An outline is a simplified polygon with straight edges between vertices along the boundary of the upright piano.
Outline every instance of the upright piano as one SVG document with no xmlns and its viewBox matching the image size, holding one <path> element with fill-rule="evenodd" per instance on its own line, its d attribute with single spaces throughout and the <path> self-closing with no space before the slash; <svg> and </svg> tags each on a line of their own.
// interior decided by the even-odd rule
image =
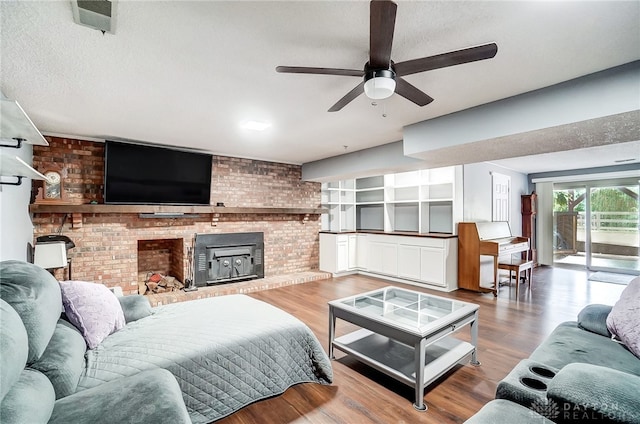
<svg viewBox="0 0 640 424">
<path fill-rule="evenodd" d="M 508 222 L 459 222 L 458 227 L 458 282 L 459 288 L 483 292 L 492 292 L 497 297 L 498 283 L 498 258 L 521 252 L 527 252 L 530 247 L 528 237 L 513 237 Z M 492 261 L 487 257 L 492 257 Z"/>
</svg>

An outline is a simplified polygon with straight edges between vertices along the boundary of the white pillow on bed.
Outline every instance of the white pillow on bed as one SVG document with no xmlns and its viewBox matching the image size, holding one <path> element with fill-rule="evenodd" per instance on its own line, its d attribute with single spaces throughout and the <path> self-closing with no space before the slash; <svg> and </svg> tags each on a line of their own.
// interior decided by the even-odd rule
<svg viewBox="0 0 640 424">
<path fill-rule="evenodd" d="M 109 335 L 125 326 L 125 317 L 120 303 L 115 295 L 103 284 L 80 281 L 62 281 L 60 284 L 64 309 L 68 320 L 81 332 L 89 349 L 94 349 Z"/>
</svg>

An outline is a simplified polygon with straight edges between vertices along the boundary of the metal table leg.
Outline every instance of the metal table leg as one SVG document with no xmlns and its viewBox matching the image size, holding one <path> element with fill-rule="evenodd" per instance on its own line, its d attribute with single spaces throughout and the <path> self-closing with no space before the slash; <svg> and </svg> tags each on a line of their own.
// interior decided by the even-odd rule
<svg viewBox="0 0 640 424">
<path fill-rule="evenodd" d="M 415 345 L 415 349 L 414 353 L 415 357 L 415 402 L 413 405 L 416 410 L 422 411 L 426 411 L 427 407 L 424 403 L 424 380 L 425 358 L 426 350 L 425 339 L 420 339 Z"/>
<path fill-rule="evenodd" d="M 477 310 L 474 315 L 474 320 L 470 323 L 471 339 L 471 343 L 474 347 L 474 349 L 471 358 L 471 362 L 470 360 L 471 365 L 478 366 L 482 364 L 477 360 L 478 340 L 478 329 L 479 315 Z"/>
<path fill-rule="evenodd" d="M 332 306 L 329 306 L 329 338 L 328 351 L 328 355 L 331 360 L 335 359 L 334 354 L 334 348 L 333 343 L 335 336 L 335 328 L 336 320 Z"/>
</svg>

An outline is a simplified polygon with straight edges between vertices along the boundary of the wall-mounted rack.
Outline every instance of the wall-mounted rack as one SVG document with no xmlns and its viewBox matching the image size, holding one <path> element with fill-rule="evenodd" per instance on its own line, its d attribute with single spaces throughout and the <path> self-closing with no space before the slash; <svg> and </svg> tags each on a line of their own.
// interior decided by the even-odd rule
<svg viewBox="0 0 640 424">
<path fill-rule="evenodd" d="M 16 155 L 10 155 L 4 154 L 0 150 L 0 185 L 20 185 L 23 178 L 30 178 L 36 180 L 49 180 L 45 176 L 33 168 Z M 5 181 L 4 177 L 16 178 L 12 181 Z"/>
<path fill-rule="evenodd" d="M 46 140 L 29 118 L 17 101 L 2 97 L 0 100 L 0 147 L 20 148 L 23 142 L 29 144 L 36 145 L 49 146 Z"/>
<path fill-rule="evenodd" d="M 48 143 L 29 118 L 17 101 L 8 99 L 0 92 L 0 147 L 6 147 L 20 149 L 23 143 L 38 145 L 48 146 Z M 16 155 L 4 155 L 0 150 L 0 185 L 13 185 L 17 186 L 21 185 L 23 178 L 28 178 L 49 181 L 46 177 L 33 168 Z M 13 178 L 8 182 L 5 177 Z"/>
</svg>

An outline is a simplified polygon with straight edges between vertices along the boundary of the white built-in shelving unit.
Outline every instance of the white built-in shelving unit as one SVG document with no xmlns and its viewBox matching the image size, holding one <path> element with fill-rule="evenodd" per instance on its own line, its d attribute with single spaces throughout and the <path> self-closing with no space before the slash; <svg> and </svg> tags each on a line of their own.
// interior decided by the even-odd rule
<svg viewBox="0 0 640 424">
<path fill-rule="evenodd" d="M 322 230 L 337 232 L 342 231 L 353 231 L 355 227 L 355 181 L 352 179 L 322 184 L 322 207 L 329 209 L 328 213 L 322 215 Z"/>
<path fill-rule="evenodd" d="M 323 215 L 322 230 L 335 232 L 363 230 L 393 232 L 438 233 L 455 233 L 455 223 L 462 220 L 462 166 L 435 168 L 346 180 L 322 184 L 322 205 L 329 209 L 329 214 Z"/>
</svg>

